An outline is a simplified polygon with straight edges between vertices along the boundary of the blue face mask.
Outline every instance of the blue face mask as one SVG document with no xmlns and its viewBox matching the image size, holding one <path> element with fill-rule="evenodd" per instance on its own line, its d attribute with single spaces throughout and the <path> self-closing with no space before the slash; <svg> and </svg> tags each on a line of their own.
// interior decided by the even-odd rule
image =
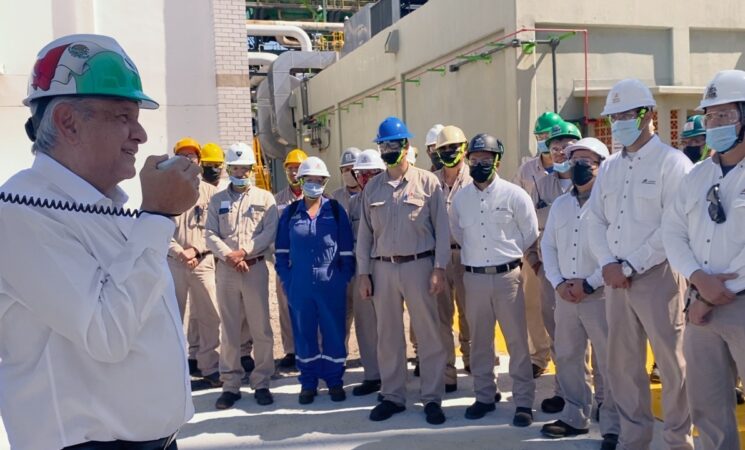
<svg viewBox="0 0 745 450">
<path fill-rule="evenodd" d="M 613 138 L 625 147 L 634 144 L 641 134 L 641 131 L 638 126 L 637 119 L 629 119 L 627 120 L 621 120 L 613 122 L 611 127 Z"/>
<path fill-rule="evenodd" d="M 736 124 L 732 124 L 709 129 L 706 130 L 706 145 L 719 153 L 725 153 L 733 148 L 737 140 Z"/>
<path fill-rule="evenodd" d="M 232 176 L 229 177 L 229 178 L 232 184 L 236 187 L 245 187 L 250 185 L 250 179 L 248 178 L 239 178 Z"/>
<path fill-rule="evenodd" d="M 318 183 L 310 182 L 304 182 L 302 185 L 302 189 L 304 196 L 313 199 L 320 197 L 324 191 L 324 185 Z"/>
<path fill-rule="evenodd" d="M 571 168 L 571 164 L 569 160 L 567 160 L 561 163 L 554 163 L 553 166 L 554 171 L 560 173 L 564 173 L 568 172 Z"/>
<path fill-rule="evenodd" d="M 548 147 L 546 143 L 546 140 L 539 140 L 537 144 L 537 149 L 539 153 L 549 153 L 550 149 Z"/>
</svg>

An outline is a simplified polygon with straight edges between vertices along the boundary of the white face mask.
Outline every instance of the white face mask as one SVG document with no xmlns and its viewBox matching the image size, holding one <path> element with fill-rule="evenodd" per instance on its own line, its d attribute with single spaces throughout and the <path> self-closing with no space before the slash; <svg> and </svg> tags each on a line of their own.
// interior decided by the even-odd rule
<svg viewBox="0 0 745 450">
<path fill-rule="evenodd" d="M 352 172 L 351 171 L 347 171 L 342 173 L 342 179 L 346 187 L 350 188 L 354 188 L 358 186 L 359 185 Z"/>
<path fill-rule="evenodd" d="M 250 185 L 250 178 L 238 178 L 233 176 L 229 176 L 230 180 L 232 184 L 236 187 L 245 187 Z"/>
</svg>

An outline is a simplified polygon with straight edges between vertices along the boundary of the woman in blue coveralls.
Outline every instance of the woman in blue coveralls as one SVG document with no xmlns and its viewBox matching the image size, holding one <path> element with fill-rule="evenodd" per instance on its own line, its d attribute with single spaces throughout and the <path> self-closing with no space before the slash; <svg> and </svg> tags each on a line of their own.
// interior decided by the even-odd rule
<svg viewBox="0 0 745 450">
<path fill-rule="evenodd" d="M 342 379 L 345 368 L 346 352 L 346 288 L 354 274 L 353 238 L 351 226 L 346 212 L 335 200 L 324 198 L 323 192 L 330 175 L 323 161 L 316 157 L 310 157 L 301 164 L 298 171 L 304 198 L 286 207 L 280 219 L 276 240 L 276 271 L 287 294 L 296 352 L 296 361 L 300 374 L 301 392 L 299 396 L 300 404 L 312 403 L 316 397 L 319 378 L 325 381 L 332 401 L 343 401 L 346 397 Z"/>
</svg>

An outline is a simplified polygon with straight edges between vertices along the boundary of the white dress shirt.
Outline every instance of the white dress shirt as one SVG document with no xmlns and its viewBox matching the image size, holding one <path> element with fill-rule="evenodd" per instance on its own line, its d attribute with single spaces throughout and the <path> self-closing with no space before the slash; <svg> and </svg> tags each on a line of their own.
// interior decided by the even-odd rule
<svg viewBox="0 0 745 450">
<path fill-rule="evenodd" d="M 641 149 L 634 153 L 623 151 L 613 154 L 601 166 L 589 202 L 589 210 L 586 218 L 589 222 L 588 230 L 592 249 L 601 266 L 621 260 L 627 260 L 639 274 L 665 261 L 666 257 L 662 241 L 661 221 L 664 208 L 672 203 L 683 177 L 692 168 L 692 163 L 682 152 L 663 143 L 655 134 Z"/>
<path fill-rule="evenodd" d="M 144 214 L 137 219 L 0 203 L 0 235 L 4 254 L 0 261 L 0 410 L 13 450 L 52 450 L 88 441 L 132 440 L 143 441 L 166 437 L 177 431 L 193 414 L 184 338 L 172 278 L 165 259 L 175 223 L 163 217 Z M 0 190 L 67 202 L 118 207 L 126 201 L 126 195 L 119 188 L 107 198 L 88 183 L 46 155 L 38 153 L 32 167 L 13 176 Z"/>
<path fill-rule="evenodd" d="M 588 223 L 582 218 L 587 214 L 588 206 L 587 202 L 581 207 L 574 192 L 570 191 L 555 199 L 550 209 L 541 241 L 541 249 L 546 277 L 555 289 L 564 280 L 580 278 L 586 280 L 593 288 L 597 289 L 603 285 L 602 270 L 594 254 L 591 250 L 587 232 Z"/>
<path fill-rule="evenodd" d="M 538 238 L 538 226 L 536 214 L 530 196 L 521 188 L 496 176 L 490 185 L 481 192 L 472 181 L 455 194 L 450 212 L 450 222 L 452 235 L 461 246 L 461 261 L 465 266 L 482 267 L 501 265 L 522 258 L 523 254 Z"/>
<path fill-rule="evenodd" d="M 663 221 L 663 239 L 668 258 L 673 268 L 689 279 L 695 271 L 700 270 L 710 274 L 735 273 L 739 275 L 737 279 L 725 281 L 726 288 L 735 293 L 745 289 L 745 196 L 745 161 L 741 162 L 723 177 L 721 168 L 714 156 L 698 164 L 694 168 L 683 180 L 672 206 L 666 209 Z M 726 222 L 717 225 L 708 215 L 707 193 L 714 184 L 720 184 L 720 201 L 726 215 Z"/>
</svg>

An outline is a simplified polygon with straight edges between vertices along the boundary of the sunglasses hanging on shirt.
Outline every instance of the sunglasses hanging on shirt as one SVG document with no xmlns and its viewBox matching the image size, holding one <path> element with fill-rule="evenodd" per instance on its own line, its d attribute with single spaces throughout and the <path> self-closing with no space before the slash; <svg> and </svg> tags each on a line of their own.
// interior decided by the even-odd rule
<svg viewBox="0 0 745 450">
<path fill-rule="evenodd" d="M 708 209 L 708 213 L 711 220 L 718 224 L 724 223 L 726 220 L 726 215 L 723 207 L 721 203 L 721 200 L 719 192 L 720 184 L 715 184 L 708 190 L 706 198 L 709 203 Z"/>
</svg>

